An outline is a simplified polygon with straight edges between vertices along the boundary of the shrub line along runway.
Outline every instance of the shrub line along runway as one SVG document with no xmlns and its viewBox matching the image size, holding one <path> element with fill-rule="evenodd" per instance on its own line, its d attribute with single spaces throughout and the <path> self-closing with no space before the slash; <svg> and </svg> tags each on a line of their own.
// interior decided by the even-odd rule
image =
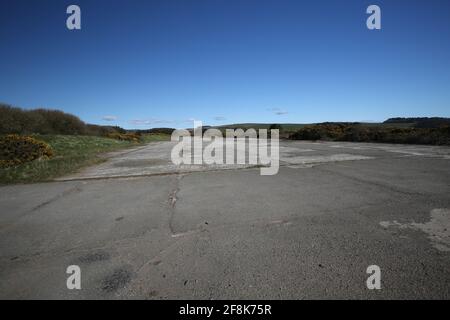
<svg viewBox="0 0 450 320">
<path fill-rule="evenodd" d="M 111 153 L 108 161 L 54 182 L 0 187 L 0 298 L 134 298 L 153 299 L 170 298 L 235 299 L 374 298 L 425 299 L 450 298 L 450 147 L 357 143 L 280 141 L 280 172 L 274 176 L 261 176 L 258 168 L 212 167 L 174 167 L 170 161 L 171 142 L 156 142 L 132 151 Z M 82 290 L 66 289 L 66 267 L 79 264 L 82 274 Z M 366 268 L 374 264 L 381 267 L 382 290 L 368 290 Z"/>
</svg>

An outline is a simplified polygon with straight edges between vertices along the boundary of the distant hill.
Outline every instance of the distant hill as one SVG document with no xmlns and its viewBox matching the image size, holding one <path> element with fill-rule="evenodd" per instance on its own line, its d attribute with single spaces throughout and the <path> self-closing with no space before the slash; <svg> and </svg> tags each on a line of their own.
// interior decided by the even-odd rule
<svg viewBox="0 0 450 320">
<path fill-rule="evenodd" d="M 445 126 L 450 126 L 450 118 L 436 117 L 397 117 L 393 118 L 390 118 L 383 122 L 386 124 L 413 124 L 413 127 L 420 128 L 437 128 Z"/>
</svg>

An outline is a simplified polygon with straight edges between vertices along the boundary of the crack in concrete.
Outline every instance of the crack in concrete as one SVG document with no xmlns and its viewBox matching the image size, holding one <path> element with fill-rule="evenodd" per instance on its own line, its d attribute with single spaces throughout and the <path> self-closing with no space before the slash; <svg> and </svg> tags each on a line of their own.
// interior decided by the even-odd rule
<svg viewBox="0 0 450 320">
<path fill-rule="evenodd" d="M 103 176 L 82 177 L 64 178 L 58 178 L 50 182 L 57 182 L 80 181 L 87 181 L 92 180 L 94 181 L 99 180 L 122 179 L 128 179 L 145 177 L 162 176 L 174 176 L 182 175 L 199 173 L 214 172 L 219 172 L 229 170 L 241 170 L 256 169 L 261 168 L 261 165 L 248 165 L 250 166 L 241 167 L 233 168 L 235 167 L 223 168 L 206 168 L 202 170 L 187 170 L 183 171 L 161 172 L 150 173 L 128 174 L 121 175 Z"/>
<path fill-rule="evenodd" d="M 328 170 L 322 167 L 312 167 L 318 170 L 323 171 L 329 173 L 337 175 L 348 179 L 361 184 L 366 184 L 374 186 L 379 188 L 397 193 L 408 196 L 422 196 L 420 197 L 426 196 L 425 194 L 406 190 L 395 187 L 391 185 L 384 184 L 374 181 L 365 180 L 338 172 L 332 170 Z"/>
<path fill-rule="evenodd" d="M 20 217 L 14 222 L 0 226 L 0 230 L 3 232 L 7 231 L 7 230 L 12 228 L 19 223 L 20 219 L 21 219 L 43 208 L 64 197 L 71 194 L 78 193 L 82 191 L 80 184 L 69 189 L 64 191 L 49 199 L 39 204 L 31 209 L 20 215 Z"/>
<path fill-rule="evenodd" d="M 74 186 L 74 187 L 64 191 L 63 192 L 58 194 L 54 197 L 46 201 L 45 201 L 31 209 L 29 213 L 36 211 L 60 199 L 66 196 L 74 193 L 78 193 L 82 191 L 82 188 L 78 185 Z"/>
<path fill-rule="evenodd" d="M 174 236 L 173 221 L 176 207 L 176 203 L 178 199 L 177 196 L 180 190 L 180 182 L 183 178 L 185 175 L 183 174 L 179 174 L 181 175 L 177 175 L 175 181 L 174 186 L 169 193 L 168 199 L 169 209 L 168 227 L 171 235 Z"/>
<path fill-rule="evenodd" d="M 160 256 L 163 255 L 166 253 L 170 252 L 178 243 L 178 241 L 174 241 L 174 242 L 168 245 L 159 251 L 154 255 L 151 257 L 139 267 L 136 270 L 136 274 L 139 274 L 143 268 L 150 264 L 154 264 L 157 260 L 159 265 L 162 261 L 163 257 Z"/>
</svg>

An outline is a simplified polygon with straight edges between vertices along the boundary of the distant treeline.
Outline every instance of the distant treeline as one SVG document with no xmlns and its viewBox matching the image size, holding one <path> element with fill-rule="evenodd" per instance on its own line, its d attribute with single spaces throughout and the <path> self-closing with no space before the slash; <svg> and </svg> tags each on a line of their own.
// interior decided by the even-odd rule
<svg viewBox="0 0 450 320">
<path fill-rule="evenodd" d="M 127 130 L 117 126 L 105 126 L 101 125 L 87 124 L 77 117 L 73 115 L 57 110 L 51 110 L 42 108 L 38 109 L 27 110 L 0 103 L 0 134 L 51 134 L 74 135 L 84 135 L 107 136 L 130 133 L 143 134 L 170 134 L 176 129 L 170 128 L 157 128 L 142 130 Z"/>
<path fill-rule="evenodd" d="M 436 117 L 405 117 L 407 118 L 399 117 L 391 118 L 383 122 L 389 124 L 413 124 L 414 127 L 419 128 L 436 128 L 448 126 L 450 125 L 450 118 Z"/>
<path fill-rule="evenodd" d="M 126 130 L 117 126 L 103 126 L 90 124 L 86 124 L 76 116 L 57 110 L 39 109 L 27 110 L 3 104 L 0 104 L 0 134 L 52 134 L 75 135 L 90 135 L 105 136 L 112 133 L 126 133 Z"/>
<path fill-rule="evenodd" d="M 153 129 L 136 130 L 132 130 L 133 132 L 141 134 L 164 134 L 171 135 L 172 133 L 175 129 L 173 128 L 151 128 Z"/>
<path fill-rule="evenodd" d="M 366 142 L 396 143 L 409 144 L 421 144 L 444 145 L 450 145 L 450 126 L 442 126 L 437 128 L 397 127 L 378 125 L 368 125 L 352 123 L 324 123 L 320 124 L 305 126 L 289 136 L 291 140 L 318 140 L 341 141 Z"/>
</svg>

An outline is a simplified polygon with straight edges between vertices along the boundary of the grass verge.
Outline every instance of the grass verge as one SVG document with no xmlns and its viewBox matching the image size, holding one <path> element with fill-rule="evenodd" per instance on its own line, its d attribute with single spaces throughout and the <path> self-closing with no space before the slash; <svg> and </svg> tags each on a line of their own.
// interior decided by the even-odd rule
<svg viewBox="0 0 450 320">
<path fill-rule="evenodd" d="M 52 148 L 54 152 L 54 157 L 47 160 L 37 160 L 8 168 L 0 168 L 0 184 L 27 183 L 48 181 L 60 176 L 75 172 L 83 167 L 99 163 L 106 160 L 101 154 L 112 151 L 125 148 L 134 147 L 150 142 L 171 140 L 169 135 L 151 134 L 147 135 L 143 135 L 141 144 L 128 141 L 121 141 L 104 137 L 92 136 L 62 135 L 33 135 L 34 138 L 41 140 L 49 144 Z"/>
<path fill-rule="evenodd" d="M 141 137 L 142 143 L 156 142 L 159 141 L 170 141 L 171 137 L 170 135 L 166 134 L 159 134 L 153 133 L 151 134 L 143 134 Z"/>
</svg>

